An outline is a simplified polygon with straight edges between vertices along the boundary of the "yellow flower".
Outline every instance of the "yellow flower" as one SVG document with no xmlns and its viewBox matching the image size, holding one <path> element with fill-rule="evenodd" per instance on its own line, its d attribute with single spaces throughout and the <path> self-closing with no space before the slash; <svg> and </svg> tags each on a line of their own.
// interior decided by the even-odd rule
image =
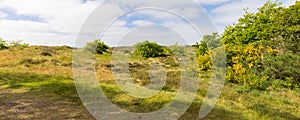
<svg viewBox="0 0 300 120">
<path fill-rule="evenodd" d="M 239 61 L 239 57 L 232 57 L 232 62 L 234 63 L 238 63 Z"/>
<path fill-rule="evenodd" d="M 254 66 L 251 62 L 249 65 L 248 63 L 249 68 L 252 68 Z"/>
</svg>

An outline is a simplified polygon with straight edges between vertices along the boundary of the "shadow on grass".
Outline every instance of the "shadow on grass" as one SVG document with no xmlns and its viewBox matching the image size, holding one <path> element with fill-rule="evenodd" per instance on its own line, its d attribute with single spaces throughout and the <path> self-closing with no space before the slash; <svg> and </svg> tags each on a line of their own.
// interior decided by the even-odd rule
<svg viewBox="0 0 300 120">
<path fill-rule="evenodd" d="M 77 99 L 79 100 L 75 86 L 73 81 L 72 78 L 61 76 L 49 75 L 45 75 L 30 73 L 10 73 L 0 72 L 0 85 L 5 86 L 10 89 L 25 89 L 29 92 L 39 93 L 43 95 L 48 95 L 57 97 L 73 99 Z"/>
<path fill-rule="evenodd" d="M 217 119 L 224 119 L 228 120 L 237 119 L 242 120 L 246 119 L 246 118 L 242 116 L 235 112 L 226 110 L 221 107 L 216 105 L 208 115 L 204 118 L 199 118 L 199 111 L 201 107 L 202 103 L 200 100 L 194 100 L 194 101 L 190 106 L 186 112 L 178 119 L 181 120 L 200 120 L 205 119 L 203 120 L 210 119 L 214 120 Z"/>
<path fill-rule="evenodd" d="M 73 82 L 72 78 L 62 76 L 50 75 L 45 75 L 30 73 L 14 73 L 0 72 L 0 118 L 9 119 L 48 119 L 93 119 L 89 113 L 85 109 L 82 105 L 77 93 L 76 88 Z M 159 109 L 165 105 L 168 100 L 166 97 L 164 102 L 158 101 L 165 97 L 164 95 L 151 100 L 147 102 L 131 98 L 126 95 L 114 85 L 106 85 L 101 87 L 107 92 L 108 97 L 122 108 L 131 110 L 137 112 L 147 112 Z M 261 118 L 283 119 L 300 119 L 300 118 L 289 113 L 280 111 L 279 109 L 275 109 L 263 104 L 253 104 L 247 108 L 257 112 Z M 215 106 L 205 119 L 247 119 L 242 114 L 229 110 L 224 109 L 222 106 Z M 199 111 L 202 104 L 202 100 L 195 100 L 186 112 L 179 118 L 183 120 L 199 120 Z M 18 92 L 10 91 L 6 93 L 2 91 L 9 90 L 23 90 L 26 92 Z M 22 116 L 26 116 L 26 118 L 22 118 Z"/>
<path fill-rule="evenodd" d="M 7 119 L 94 119 L 83 106 L 79 98 L 74 84 L 72 79 L 68 77 L 52 75 L 45 75 L 30 73 L 14 73 L 0 72 L 0 118 Z"/>
</svg>

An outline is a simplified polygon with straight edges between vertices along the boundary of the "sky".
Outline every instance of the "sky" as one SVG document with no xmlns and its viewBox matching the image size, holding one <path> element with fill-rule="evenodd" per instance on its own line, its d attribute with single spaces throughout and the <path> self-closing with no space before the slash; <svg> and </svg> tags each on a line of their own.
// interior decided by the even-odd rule
<svg viewBox="0 0 300 120">
<path fill-rule="evenodd" d="M 0 37 L 6 40 L 20 40 L 31 45 L 39 45 L 60 46 L 64 45 L 73 46 L 83 46 L 85 42 L 90 41 L 94 39 L 99 38 L 111 46 L 117 46 L 130 45 L 136 42 L 150 39 L 165 45 L 177 43 L 182 44 L 192 44 L 200 40 L 203 35 L 213 32 L 223 33 L 225 27 L 237 22 L 238 18 L 244 14 L 243 9 L 248 8 L 250 12 L 256 12 L 256 9 L 264 4 L 266 0 L 174 0 L 84 0 L 0 0 Z M 283 6 L 288 6 L 294 4 L 296 0 L 277 0 L 283 3 Z"/>
</svg>

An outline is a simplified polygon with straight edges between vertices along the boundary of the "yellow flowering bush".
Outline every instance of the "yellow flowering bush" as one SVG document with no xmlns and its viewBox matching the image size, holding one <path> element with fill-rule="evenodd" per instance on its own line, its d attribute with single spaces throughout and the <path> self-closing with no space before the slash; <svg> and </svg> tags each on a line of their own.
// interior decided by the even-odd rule
<svg viewBox="0 0 300 120">
<path fill-rule="evenodd" d="M 240 46 L 233 46 L 225 45 L 225 48 L 227 52 L 227 70 L 226 79 L 231 82 L 235 83 L 239 83 L 250 87 L 251 88 L 259 89 L 263 89 L 266 87 L 266 83 L 268 79 L 269 78 L 265 75 L 259 73 L 264 70 L 263 69 L 262 62 L 264 58 L 263 57 L 266 50 L 268 54 L 274 54 L 278 52 L 278 50 L 268 47 L 266 48 L 258 45 L 248 44 L 250 45 Z M 211 53 L 206 52 L 206 54 L 198 56 L 199 67 L 201 71 L 206 71 L 211 69 L 211 54 L 215 51 L 217 51 L 213 49 Z"/>
<path fill-rule="evenodd" d="M 211 60 L 209 52 L 206 53 L 208 54 L 200 55 L 198 57 L 199 68 L 201 71 L 205 71 L 210 69 L 211 67 Z"/>
</svg>

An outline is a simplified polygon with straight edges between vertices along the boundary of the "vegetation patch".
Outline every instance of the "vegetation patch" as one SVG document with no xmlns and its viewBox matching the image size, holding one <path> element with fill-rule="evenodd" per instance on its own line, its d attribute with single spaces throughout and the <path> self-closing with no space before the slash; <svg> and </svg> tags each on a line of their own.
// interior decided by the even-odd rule
<svg viewBox="0 0 300 120">
<path fill-rule="evenodd" d="M 108 44 L 107 46 L 103 41 L 97 40 L 92 41 L 94 42 L 89 42 L 85 45 L 84 50 L 88 52 L 90 52 L 94 54 L 102 54 L 106 52 L 107 52 L 107 51 L 109 48 Z"/>
</svg>

